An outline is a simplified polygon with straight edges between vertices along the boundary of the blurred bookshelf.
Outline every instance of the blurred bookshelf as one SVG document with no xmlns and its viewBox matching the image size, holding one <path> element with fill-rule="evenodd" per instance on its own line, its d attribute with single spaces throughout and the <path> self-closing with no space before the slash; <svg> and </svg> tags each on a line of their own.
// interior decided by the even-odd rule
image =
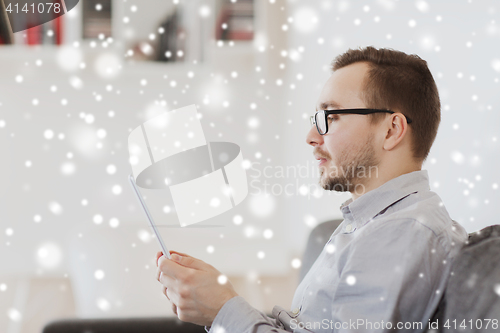
<svg viewBox="0 0 500 333">
<path fill-rule="evenodd" d="M 0 48 L 4 54 L 9 53 L 23 52 L 31 47 L 35 46 L 48 56 L 61 46 L 78 46 L 86 53 L 95 54 L 105 48 L 107 52 L 112 52 L 124 57 L 125 62 L 179 63 L 195 61 L 224 63 L 227 59 L 257 53 L 254 43 L 257 31 L 263 32 L 262 25 L 258 23 L 267 5 L 251 0 L 180 0 L 176 1 L 150 0 L 146 3 L 135 0 L 80 0 L 71 11 L 46 23 L 13 34 L 12 41 L 2 37 L 2 17 L 0 12 Z M 25 20 L 7 14 L 13 27 L 30 26 L 29 17 L 25 16 Z M 62 4 L 67 0 L 54 0 Z M 6 3 L 11 0 L 0 0 Z"/>
</svg>

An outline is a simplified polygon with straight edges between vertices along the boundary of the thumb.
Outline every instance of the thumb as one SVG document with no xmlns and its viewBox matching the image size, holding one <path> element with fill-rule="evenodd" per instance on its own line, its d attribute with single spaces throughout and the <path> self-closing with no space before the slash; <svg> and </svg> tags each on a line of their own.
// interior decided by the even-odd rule
<svg viewBox="0 0 500 333">
<path fill-rule="evenodd" d="M 184 257 L 190 257 L 189 255 L 184 253 L 173 250 L 168 251 L 170 252 L 170 254 L 176 253 L 177 254 Z"/>
<path fill-rule="evenodd" d="M 204 270 L 205 265 L 207 264 L 200 260 L 190 256 L 180 256 L 182 255 L 176 253 L 172 253 L 171 256 L 171 260 L 172 260 L 183 266 L 191 268 L 200 270 Z"/>
</svg>

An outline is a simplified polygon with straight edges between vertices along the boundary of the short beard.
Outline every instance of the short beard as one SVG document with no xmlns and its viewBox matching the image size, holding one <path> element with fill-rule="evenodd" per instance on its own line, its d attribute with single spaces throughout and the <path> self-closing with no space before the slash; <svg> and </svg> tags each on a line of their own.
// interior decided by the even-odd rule
<svg viewBox="0 0 500 333">
<path fill-rule="evenodd" d="M 373 146 L 373 135 L 371 135 L 365 144 L 361 145 L 360 149 L 356 150 L 348 148 L 342 152 L 338 159 L 337 166 L 333 165 L 333 162 L 329 162 L 333 168 L 332 170 L 324 169 L 321 170 L 319 183 L 322 188 L 329 191 L 346 192 L 353 192 L 359 184 L 363 185 L 362 178 L 367 178 L 367 171 L 371 172 L 371 168 L 379 165 L 380 161 L 376 156 Z M 356 156 L 350 156 L 349 152 L 353 152 Z M 330 172 L 330 174 L 323 177 L 326 172 Z"/>
</svg>

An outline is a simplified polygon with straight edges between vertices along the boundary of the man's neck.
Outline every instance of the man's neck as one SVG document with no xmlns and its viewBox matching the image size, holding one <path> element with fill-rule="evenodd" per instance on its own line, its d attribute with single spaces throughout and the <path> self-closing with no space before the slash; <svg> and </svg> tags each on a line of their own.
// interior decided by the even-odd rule
<svg viewBox="0 0 500 333">
<path fill-rule="evenodd" d="M 365 178 L 366 182 L 359 182 L 364 186 L 364 190 L 360 193 L 355 191 L 351 192 L 353 201 L 357 199 L 366 193 L 377 188 L 390 180 L 398 177 L 404 174 L 412 172 L 421 170 L 421 165 L 415 165 L 402 169 L 392 170 L 388 170 L 384 173 L 380 172 L 381 168 L 377 169 L 376 173 L 372 174 L 370 178 Z M 356 186 L 355 188 L 360 188 Z"/>
</svg>

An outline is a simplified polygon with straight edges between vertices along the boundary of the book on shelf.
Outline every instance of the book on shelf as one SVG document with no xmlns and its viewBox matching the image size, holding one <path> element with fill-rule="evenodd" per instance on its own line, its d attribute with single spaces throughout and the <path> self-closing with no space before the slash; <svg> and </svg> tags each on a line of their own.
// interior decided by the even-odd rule
<svg viewBox="0 0 500 333">
<path fill-rule="evenodd" d="M 87 39 L 93 39 L 98 38 L 101 33 L 106 38 L 112 36 L 112 0 L 84 0 L 82 4 L 83 5 L 82 30 L 82 38 Z"/>
<path fill-rule="evenodd" d="M 184 26 L 183 18 L 179 8 L 177 6 L 174 11 L 161 20 L 158 26 L 159 35 L 154 41 L 148 40 L 140 40 L 131 45 L 132 53 L 132 59 L 136 60 L 145 61 L 174 62 L 182 62 L 186 57 L 186 44 L 187 32 Z"/>
<path fill-rule="evenodd" d="M 161 22 L 160 27 L 163 31 L 158 39 L 156 54 L 154 60 L 158 61 L 169 62 L 183 61 L 185 57 L 185 37 L 186 33 L 182 27 L 181 20 L 181 16 L 178 9 L 177 9 L 163 21 Z M 177 55 L 179 51 L 183 52 L 181 56 Z"/>
<path fill-rule="evenodd" d="M 237 2 L 230 2 L 225 0 L 220 4 L 216 22 L 216 40 L 252 40 L 254 36 L 254 0 L 240 0 Z"/>
</svg>

